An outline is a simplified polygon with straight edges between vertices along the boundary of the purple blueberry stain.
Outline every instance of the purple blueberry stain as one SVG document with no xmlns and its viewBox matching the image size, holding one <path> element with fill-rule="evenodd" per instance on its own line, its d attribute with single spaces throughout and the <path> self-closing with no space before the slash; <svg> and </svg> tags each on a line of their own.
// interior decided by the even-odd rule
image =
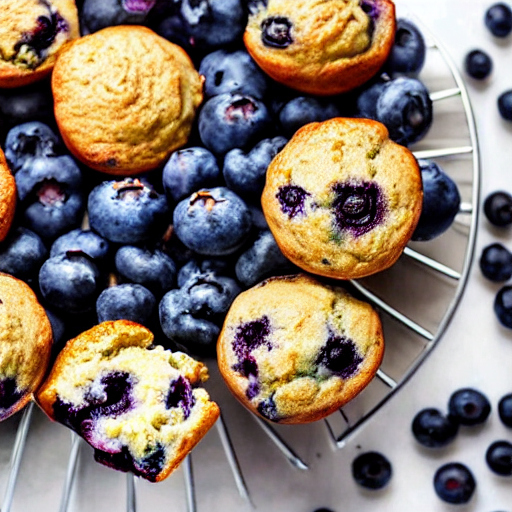
<svg viewBox="0 0 512 512">
<path fill-rule="evenodd" d="M 261 38 L 264 45 L 270 47 L 280 49 L 286 48 L 294 42 L 291 32 L 292 30 L 292 23 L 287 17 L 281 16 L 272 16 L 262 20 L 261 27 L 262 34 Z"/>
<path fill-rule="evenodd" d="M 7 377 L 0 379 L 0 409 L 6 410 L 10 408 L 14 405 L 21 399 L 23 394 L 17 387 L 16 382 L 14 378 Z"/>
<path fill-rule="evenodd" d="M 379 7 L 375 1 L 371 0 L 361 0 L 360 5 L 361 9 L 373 20 L 377 19 L 379 17 L 380 11 Z"/>
<path fill-rule="evenodd" d="M 257 409 L 260 414 L 267 419 L 274 422 L 279 422 L 279 417 L 276 405 L 274 401 L 273 396 L 270 396 L 269 398 L 259 403 Z"/>
<path fill-rule="evenodd" d="M 301 187 L 294 185 L 286 185 L 280 187 L 276 195 L 281 207 L 282 212 L 286 214 L 290 219 L 298 215 L 305 215 L 305 203 L 306 197 L 311 195 Z"/>
<path fill-rule="evenodd" d="M 359 353 L 353 341 L 343 336 L 337 335 L 331 332 L 326 343 L 321 349 L 319 354 L 315 362 L 317 366 L 325 368 L 333 374 L 345 379 L 351 377 L 357 373 L 359 366 L 362 362 L 363 358 Z"/>
<path fill-rule="evenodd" d="M 335 197 L 331 207 L 334 213 L 334 221 L 335 227 L 338 232 L 349 231 L 355 236 L 360 236 L 370 231 L 375 227 L 382 222 L 385 212 L 385 205 L 383 196 L 381 191 L 377 184 L 373 182 L 355 182 L 353 183 L 337 183 L 332 188 Z"/>
<path fill-rule="evenodd" d="M 190 415 L 191 410 L 195 403 L 195 399 L 193 395 L 191 384 L 182 376 L 180 376 L 171 382 L 166 400 L 166 409 L 180 407 L 183 411 L 186 420 Z"/>
</svg>

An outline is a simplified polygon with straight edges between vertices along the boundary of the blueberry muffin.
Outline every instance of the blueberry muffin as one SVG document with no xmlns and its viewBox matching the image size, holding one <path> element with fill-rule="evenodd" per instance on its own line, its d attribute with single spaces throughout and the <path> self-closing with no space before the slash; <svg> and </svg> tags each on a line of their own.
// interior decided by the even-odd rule
<svg viewBox="0 0 512 512">
<path fill-rule="evenodd" d="M 312 123 L 300 129 L 270 164 L 262 197 L 262 205 L 266 220 L 283 254 L 302 269 L 315 274 L 340 279 L 355 279 L 382 271 L 396 262 L 413 233 L 421 214 L 422 200 L 422 181 L 418 164 L 410 150 L 392 141 L 385 126 L 379 122 L 365 119 L 335 118 L 321 123 Z"/>
<path fill-rule="evenodd" d="M 58 53 L 67 42 L 79 37 L 78 13 L 74 0 L 16 0 L 14 1 L 3 1 L 0 10 L 0 88 L 10 88 L 23 86 L 40 80 L 52 71 Z"/>
<path fill-rule="evenodd" d="M 396 25 L 394 4 L 389 0 L 298 0 L 291 2 L 287 0 L 269 0 L 265 2 L 257 2 L 250 16 L 244 36 L 244 41 L 248 51 L 261 68 L 276 81 L 305 93 L 320 95 L 333 95 L 351 90 L 367 81 L 377 73 L 388 57 L 394 42 Z"/>
<path fill-rule="evenodd" d="M 59 55 L 52 76 L 52 87 L 56 120 L 65 144 L 76 157 L 91 168 L 111 174 L 131 175 L 159 167 L 173 151 L 187 142 L 197 108 L 202 100 L 202 79 L 184 50 L 143 26 L 116 26 L 107 28 L 74 41 Z"/>
<path fill-rule="evenodd" d="M 26 283 L 5 273 L 0 273 L 0 420 L 3 420 L 20 410 L 32 399 L 34 393 L 44 378 L 49 362 L 51 349 L 53 341 L 51 325 L 43 307 L 39 303 L 34 293 Z"/>
<path fill-rule="evenodd" d="M 210 400 L 206 390 L 194 386 L 208 378 L 207 367 L 183 353 L 166 350 L 160 346 L 153 346 L 153 333 L 143 326 L 127 320 L 105 321 L 69 341 L 59 355 L 49 375 L 36 395 L 37 402 L 50 418 L 68 426 L 86 440 L 94 449 L 95 459 L 106 466 L 123 471 L 129 471 L 152 482 L 161 481 L 169 475 L 206 433 L 219 416 L 219 407 Z"/>
<path fill-rule="evenodd" d="M 373 378 L 383 357 L 384 341 L 380 319 L 371 306 L 354 298 L 341 288 L 325 284 L 305 274 L 271 278 L 240 294 L 232 304 L 219 337 L 217 348 L 219 369 L 229 389 L 249 410 L 270 421 L 289 424 L 305 423 L 318 420 L 332 413 L 357 395 Z"/>
<path fill-rule="evenodd" d="M 11 173 L 5 158 L 5 155 L 0 147 L 0 241 L 3 241 L 7 235 L 14 217 L 16 201 L 16 186 L 14 177 Z"/>
</svg>

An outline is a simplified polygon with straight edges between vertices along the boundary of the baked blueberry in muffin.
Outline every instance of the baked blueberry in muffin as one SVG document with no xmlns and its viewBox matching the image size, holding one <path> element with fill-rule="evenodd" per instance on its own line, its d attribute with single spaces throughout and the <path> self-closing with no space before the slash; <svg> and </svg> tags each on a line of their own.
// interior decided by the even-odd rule
<svg viewBox="0 0 512 512">
<path fill-rule="evenodd" d="M 23 86 L 39 80 L 52 71 L 58 53 L 67 42 L 79 37 L 77 9 L 74 0 L 17 0 L 13 2 L 3 2 L 0 11 L 0 87 L 10 88 Z"/>
<path fill-rule="evenodd" d="M 205 390 L 194 386 L 208 378 L 207 367 L 180 352 L 171 352 L 153 344 L 153 333 L 139 324 L 125 320 L 103 322 L 68 341 L 58 357 L 48 377 L 38 392 L 37 401 L 48 416 L 74 430 L 94 448 L 95 458 L 98 462 L 121 471 L 129 471 L 150 481 L 160 481 L 167 477 L 206 433 L 219 416 L 218 406 L 210 400 Z"/>
<path fill-rule="evenodd" d="M 375 121 L 364 119 L 335 118 L 321 123 L 312 123 L 300 129 L 270 164 L 262 197 L 263 210 L 270 229 L 283 254 L 295 264 L 308 272 L 338 279 L 352 279 L 366 276 L 388 268 L 398 259 L 417 225 L 422 205 L 422 183 L 418 163 L 410 151 L 392 141 L 385 126 Z"/>
<path fill-rule="evenodd" d="M 369 305 L 354 298 L 341 288 L 325 284 L 305 274 L 271 278 L 240 294 L 233 303 L 226 318 L 217 346 L 219 369 L 230 390 L 249 410 L 270 421 L 289 424 L 315 421 L 330 414 L 357 395 L 372 379 L 380 364 L 383 354 L 384 342 L 380 320 L 376 312 Z"/>
<path fill-rule="evenodd" d="M 269 0 L 253 4 L 244 36 L 244 41 L 248 51 L 261 68 L 276 81 L 303 92 L 321 95 L 332 95 L 348 91 L 364 83 L 377 73 L 388 57 L 395 38 L 395 6 L 390 0 L 300 0 L 292 2 L 285 0 Z"/>
</svg>

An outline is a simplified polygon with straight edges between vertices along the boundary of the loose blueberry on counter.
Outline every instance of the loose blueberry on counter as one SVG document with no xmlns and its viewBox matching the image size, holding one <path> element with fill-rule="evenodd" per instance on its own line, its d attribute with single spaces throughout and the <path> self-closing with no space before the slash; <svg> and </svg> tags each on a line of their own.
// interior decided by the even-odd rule
<svg viewBox="0 0 512 512">
<path fill-rule="evenodd" d="M 313 122 L 321 122 L 334 117 L 339 117 L 341 114 L 339 107 L 332 101 L 309 96 L 297 96 L 285 104 L 281 109 L 279 115 L 279 121 L 283 132 L 286 137 L 291 138 L 298 129 L 307 124 Z"/>
<path fill-rule="evenodd" d="M 130 283 L 125 283 L 108 287 L 101 292 L 96 302 L 96 311 L 99 322 L 122 319 L 129 320 L 145 325 L 154 313 L 156 305 L 156 301 L 155 297 L 148 289 L 141 285 Z"/>
<path fill-rule="evenodd" d="M 499 440 L 492 443 L 487 449 L 485 457 L 487 464 L 492 471 L 497 474 L 503 476 L 512 476 L 512 443 L 505 440 Z"/>
<path fill-rule="evenodd" d="M 177 205 L 173 215 L 173 225 L 178 238 L 188 247 L 197 253 L 209 256 L 221 256 L 233 253 L 243 244 L 251 229 L 252 223 L 251 214 L 244 201 L 233 192 L 225 187 L 217 187 L 212 189 L 204 189 L 197 192 Z"/>
<path fill-rule="evenodd" d="M 244 252 L 240 256 L 236 263 L 235 268 L 236 276 L 240 283 L 246 287 L 251 287 L 266 278 L 285 273 L 292 273 L 295 268 L 287 258 L 281 252 L 270 230 L 265 230 L 260 233 L 252 245 Z"/>
<path fill-rule="evenodd" d="M 46 260 L 41 267 L 39 273 L 39 286 L 44 302 L 60 311 L 72 313 L 82 313 L 93 309 L 97 298 L 103 287 L 103 284 L 99 270 L 90 257 L 80 252 L 69 251 L 67 253 L 52 257 Z"/>
<path fill-rule="evenodd" d="M 156 0 L 89 0 L 85 0 L 82 7 L 80 17 L 82 32 L 92 33 L 109 26 L 131 24 L 144 24 L 144 23 Z"/>
<path fill-rule="evenodd" d="M 498 110 L 502 118 L 507 121 L 512 121 L 512 90 L 507 90 L 499 95 L 497 100 Z"/>
<path fill-rule="evenodd" d="M 499 417 L 502 423 L 506 426 L 512 428 L 512 393 L 503 396 L 499 401 L 498 405 L 498 409 Z"/>
<path fill-rule="evenodd" d="M 434 488 L 436 493 L 440 499 L 448 503 L 455 504 L 464 504 L 469 502 L 473 495 L 476 488 L 476 481 L 470 469 L 464 464 L 455 462 L 451 462 L 440 467 L 436 472 L 434 476 Z"/>
<path fill-rule="evenodd" d="M 199 68 L 199 73 L 205 78 L 204 87 L 204 93 L 206 98 L 226 93 L 248 95 L 263 100 L 266 95 L 268 83 L 267 77 L 256 64 L 247 51 L 243 50 L 228 51 L 223 49 L 215 51 L 205 56 L 201 62 Z"/>
<path fill-rule="evenodd" d="M 418 224 L 412 236 L 412 240 L 417 241 L 426 241 L 431 240 L 439 236 L 447 230 L 452 224 L 455 217 L 459 211 L 461 199 L 457 185 L 443 170 L 435 161 L 419 159 L 418 163 L 420 167 L 423 186 L 423 199 L 422 210 Z"/>
<path fill-rule="evenodd" d="M 194 48 L 204 51 L 211 51 L 223 46 L 231 45 L 241 40 L 247 20 L 246 13 L 240 0 L 182 0 L 180 11 L 181 16 L 185 28 Z"/>
<path fill-rule="evenodd" d="M 123 180 L 105 181 L 94 188 L 88 196 L 88 206 L 89 222 L 92 229 L 111 242 L 120 243 L 130 243 L 134 244 L 146 241 L 154 235 L 164 230 L 168 208 L 165 195 L 157 193 L 152 185 L 145 181 L 135 178 L 127 178 Z"/>
<path fill-rule="evenodd" d="M 486 10 L 484 21 L 485 21 L 485 25 L 495 37 L 503 38 L 508 36 L 512 30 L 512 10 L 509 5 L 500 2 L 492 5 Z"/>
<path fill-rule="evenodd" d="M 70 156 L 65 155 L 54 157 L 35 157 L 27 160 L 23 166 L 15 175 L 18 195 L 23 209 L 23 224 L 36 233 L 45 241 L 51 241 L 68 231 L 78 227 L 82 221 L 85 208 L 85 202 L 82 189 L 82 175 L 78 166 Z"/>
<path fill-rule="evenodd" d="M 494 302 L 494 311 L 500 323 L 505 327 L 512 329 L 512 286 L 505 286 L 500 289 L 496 295 Z"/>
<path fill-rule="evenodd" d="M 457 390 L 450 396 L 448 404 L 448 411 L 450 416 L 461 425 L 468 426 L 473 426 L 483 424 L 487 419 L 491 411 L 491 405 L 487 397 L 481 392 L 473 388 L 462 388 Z"/>
<path fill-rule="evenodd" d="M 20 279 L 27 281 L 37 276 L 40 267 L 46 259 L 48 254 L 48 250 L 39 235 L 23 227 L 17 227 L 10 231 L 6 239 L 0 245 L 0 271 L 14 276 Z"/>
<path fill-rule="evenodd" d="M 451 443 L 455 438 L 459 429 L 459 423 L 455 421 L 451 416 L 443 414 L 440 410 L 433 408 L 426 408 L 418 412 L 414 418 L 412 424 L 412 431 L 415 438 L 421 445 L 430 448 L 441 448 Z"/>
<path fill-rule="evenodd" d="M 396 24 L 395 41 L 388 58 L 383 69 L 388 75 L 394 78 L 398 75 L 404 75 L 414 77 L 418 75 L 422 69 L 424 65 L 426 54 L 426 45 L 423 35 L 414 22 L 410 20 L 402 18 L 398 18 Z"/>
<path fill-rule="evenodd" d="M 507 281 L 512 275 L 512 253 L 500 243 L 494 243 L 485 247 L 482 252 L 479 262 L 479 264 L 482 274 L 488 279 L 495 282 L 500 282 Z"/>
<path fill-rule="evenodd" d="M 272 131 L 272 124 L 270 115 L 264 103 L 260 100 L 254 97 L 246 95 L 225 93 L 213 97 L 206 101 L 201 110 L 198 117 L 198 126 L 200 138 L 205 147 L 217 155 L 223 155 L 235 148 L 247 149 Z"/>
<path fill-rule="evenodd" d="M 57 156 L 60 152 L 60 139 L 49 126 L 41 122 L 35 121 L 20 124 L 10 129 L 6 136 L 5 145 L 5 156 L 11 170 L 14 174 L 20 170 L 25 162 L 35 157 L 50 157 Z"/>
<path fill-rule="evenodd" d="M 204 147 L 191 147 L 184 149 L 175 151 L 164 166 L 162 176 L 163 187 L 168 198 L 175 202 L 180 201 L 199 189 L 213 187 L 220 185 L 221 175 L 217 161 L 214 155 Z"/>
<path fill-rule="evenodd" d="M 386 83 L 377 101 L 376 110 L 376 120 L 382 123 L 388 128 L 391 139 L 399 144 L 408 146 L 419 141 L 425 137 L 431 126 L 433 120 L 432 101 L 425 85 L 418 79 L 406 77 L 399 77 Z"/>
<path fill-rule="evenodd" d="M 115 255 L 115 266 L 117 271 L 125 278 L 134 283 L 138 283 L 151 291 L 155 296 L 160 297 L 166 292 L 175 286 L 176 278 L 176 266 L 172 258 L 162 251 L 156 248 L 140 247 L 129 245 L 124 245 L 118 249 Z"/>
<path fill-rule="evenodd" d="M 388 484 L 392 476 L 392 467 L 389 461 L 382 453 L 371 451 L 359 455 L 352 461 L 352 473 L 353 477 L 358 484 L 365 488 L 375 490 L 383 488 Z"/>
<path fill-rule="evenodd" d="M 512 224 L 512 195 L 505 191 L 496 191 L 489 194 L 485 199 L 483 207 L 484 213 L 487 219 L 493 226 L 500 227 L 506 227 Z"/>
<path fill-rule="evenodd" d="M 237 148 L 230 150 L 225 156 L 222 172 L 227 185 L 233 191 L 249 201 L 255 202 L 259 203 L 265 183 L 267 168 L 274 157 L 280 152 L 287 142 L 286 138 L 279 136 L 274 138 L 262 140 L 247 153 L 241 149 Z"/>
<path fill-rule="evenodd" d="M 477 80 L 483 80 L 489 76 L 493 67 L 493 63 L 491 58 L 484 50 L 476 49 L 469 52 L 464 59 L 464 69 L 469 76 Z"/>
<path fill-rule="evenodd" d="M 389 80 L 379 77 L 376 79 L 371 81 L 356 92 L 356 108 L 355 115 L 360 118 L 377 119 L 377 102 Z"/>
<path fill-rule="evenodd" d="M 103 265 L 107 260 L 110 254 L 110 245 L 108 241 L 96 233 L 88 229 L 77 228 L 66 233 L 57 238 L 52 244 L 50 250 L 50 258 L 69 251 L 80 251 L 86 254 L 92 258 L 98 266 Z"/>
</svg>

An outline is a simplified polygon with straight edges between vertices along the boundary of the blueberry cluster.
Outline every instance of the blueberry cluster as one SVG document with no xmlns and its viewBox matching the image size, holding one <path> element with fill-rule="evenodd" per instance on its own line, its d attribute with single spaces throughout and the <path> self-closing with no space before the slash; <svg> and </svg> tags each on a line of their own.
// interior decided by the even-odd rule
<svg viewBox="0 0 512 512">
<path fill-rule="evenodd" d="M 425 60 L 425 42 L 419 29 L 410 20 L 398 19 L 395 45 L 381 73 L 361 89 L 342 95 L 327 97 L 306 96 L 281 85 L 263 74 L 244 48 L 242 37 L 250 10 L 258 7 L 258 1 L 236 0 L 83 0 L 78 3 L 82 35 L 113 25 L 143 24 L 187 50 L 204 81 L 204 100 L 187 146 L 174 152 L 161 169 L 131 177 L 104 175 L 74 160 L 62 142 L 53 115 L 51 86 L 47 80 L 30 87 L 0 91 L 0 141 L 17 184 L 18 198 L 15 222 L 7 239 L 0 246 L 0 270 L 29 282 L 49 313 L 57 340 L 75 335 L 98 322 L 123 318 L 143 323 L 157 333 L 162 343 L 203 356 L 214 356 L 216 341 L 228 308 L 238 293 L 267 277 L 298 271 L 282 254 L 262 214 L 260 200 L 268 165 L 300 127 L 308 123 L 340 116 L 367 117 L 385 123 L 393 140 L 407 146 L 424 138 L 432 123 L 432 103 L 427 89 L 418 77 Z M 458 211 L 460 199 L 456 187 L 435 162 L 423 161 L 424 213 L 414 239 L 429 240 L 445 231 Z M 285 45 L 287 20 L 274 20 L 267 30 L 268 37 Z M 300 209 L 301 196 L 293 189 L 283 198 L 294 212 Z M 358 219 L 368 213 L 352 202 L 342 207 Z"/>
<path fill-rule="evenodd" d="M 512 9 L 508 3 L 499 2 L 492 5 L 486 10 L 484 20 L 485 25 L 494 38 L 501 41 L 508 37 L 512 31 Z M 484 80 L 490 75 L 493 69 L 493 62 L 491 56 L 485 51 L 479 48 L 469 51 L 466 55 L 464 61 L 464 69 L 469 76 L 474 79 L 479 81 Z M 504 91 L 500 94 L 497 100 L 497 104 L 498 110 L 502 118 L 507 121 L 512 121 L 512 89 Z"/>
<path fill-rule="evenodd" d="M 413 435 L 420 445 L 429 449 L 440 449 L 452 443 L 460 431 L 465 428 L 473 428 L 485 424 L 491 414 L 492 406 L 487 396 L 477 389 L 469 387 L 459 389 L 453 392 L 449 398 L 447 412 L 431 407 L 420 410 L 413 419 L 411 427 Z M 433 478 L 434 490 L 440 499 L 450 504 L 464 504 L 469 502 L 475 493 L 477 483 L 475 477 L 467 465 L 459 462 L 448 462 L 439 467 Z M 497 440 L 489 445 L 485 454 L 485 459 L 489 468 L 493 473 L 503 476 L 512 476 L 512 443 L 506 440 Z M 501 422 L 507 427 L 512 428 L 512 394 L 507 394 L 500 399 L 498 405 L 498 412 Z"/>
<path fill-rule="evenodd" d="M 507 282 L 512 276 L 512 252 L 500 242 L 495 242 L 484 247 L 480 255 L 479 266 L 484 277 L 492 282 L 502 284 L 495 296 L 494 305 L 494 313 L 502 326 L 512 329 L 512 285 L 503 283 Z M 485 199 L 483 207 L 485 216 L 490 224 L 499 232 L 508 231 L 512 226 L 512 195 L 502 189 L 491 193 Z"/>
</svg>

